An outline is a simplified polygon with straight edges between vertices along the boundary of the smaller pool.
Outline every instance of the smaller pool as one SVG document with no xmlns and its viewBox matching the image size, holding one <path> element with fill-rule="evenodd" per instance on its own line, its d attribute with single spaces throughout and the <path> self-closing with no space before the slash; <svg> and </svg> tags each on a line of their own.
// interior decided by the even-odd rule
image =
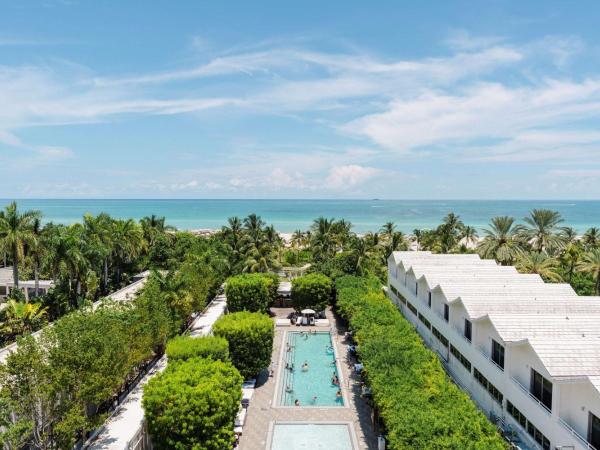
<svg viewBox="0 0 600 450">
<path fill-rule="evenodd" d="M 288 332 L 283 351 L 283 362 L 280 377 L 280 391 L 279 404 L 283 406 L 317 406 L 338 407 L 344 405 L 340 376 L 337 365 L 331 336 L 330 332 L 319 332 L 311 334 L 307 332 Z M 338 378 L 338 384 L 333 383 L 333 377 Z M 303 368 L 306 363 L 307 367 Z"/>
<path fill-rule="evenodd" d="M 346 424 L 321 424 L 289 423 L 283 424 L 279 423 L 274 425 L 273 435 L 270 450 L 354 450 L 350 433 L 350 427 Z"/>
</svg>

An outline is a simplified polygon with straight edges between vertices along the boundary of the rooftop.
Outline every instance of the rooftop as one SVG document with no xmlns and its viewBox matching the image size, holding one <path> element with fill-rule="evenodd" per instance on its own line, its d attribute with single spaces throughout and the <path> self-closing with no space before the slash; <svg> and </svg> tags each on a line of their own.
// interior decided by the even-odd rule
<svg viewBox="0 0 600 450">
<path fill-rule="evenodd" d="M 478 255 L 441 255 L 428 252 L 394 252 L 391 259 L 408 273 L 413 273 L 417 279 L 424 279 L 429 288 L 441 290 L 450 303 L 461 303 L 471 319 L 490 322 L 506 345 L 530 345 L 553 378 L 573 381 L 588 379 L 600 392 L 600 297 L 579 297 L 568 284 L 546 283 L 537 274 L 519 274 L 514 267 L 497 265 L 493 260 L 481 260 Z"/>
</svg>

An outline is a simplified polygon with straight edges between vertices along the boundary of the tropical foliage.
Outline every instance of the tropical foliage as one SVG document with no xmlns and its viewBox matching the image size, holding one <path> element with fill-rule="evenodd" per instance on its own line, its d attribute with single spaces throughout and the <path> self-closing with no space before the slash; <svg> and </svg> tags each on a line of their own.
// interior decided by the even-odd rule
<svg viewBox="0 0 600 450">
<path fill-rule="evenodd" d="M 428 449 L 505 449 L 506 445 L 496 429 L 478 409 L 465 392 L 461 391 L 448 377 L 435 354 L 425 346 L 414 329 L 381 291 L 379 282 L 372 278 L 361 278 L 348 276 L 336 280 L 337 304 L 342 315 L 349 321 L 358 345 L 358 353 L 366 375 L 366 380 L 385 426 L 388 448 L 395 450 L 411 448 Z"/>
<path fill-rule="evenodd" d="M 291 294 L 293 307 L 298 311 L 308 308 L 318 311 L 323 311 L 331 303 L 333 291 L 333 285 L 331 279 L 322 274 L 314 273 L 302 277 L 296 278 L 292 280 L 292 289 Z"/>
<path fill-rule="evenodd" d="M 160 450 L 218 450 L 232 448 L 234 438 L 233 426 L 241 398 L 241 390 L 242 378 L 231 362 L 208 359 L 193 358 L 185 361 L 178 361 L 174 364 L 169 363 L 165 371 L 150 380 L 144 389 L 143 404 L 149 433 L 152 437 L 153 448 Z"/>
<path fill-rule="evenodd" d="M 227 279 L 225 292 L 227 297 L 229 311 L 235 312 L 244 310 L 254 312 L 267 312 L 270 305 L 272 305 L 274 300 L 271 287 L 274 286 L 277 290 L 278 282 L 278 278 L 276 282 L 265 274 L 243 274 L 231 277 Z"/>
<path fill-rule="evenodd" d="M 170 362 L 182 360 L 187 360 L 193 358 L 207 358 L 225 361 L 229 359 L 229 346 L 227 340 L 223 338 L 212 336 L 195 337 L 185 336 L 178 336 L 168 341 L 166 349 L 166 354 Z"/>
<path fill-rule="evenodd" d="M 274 324 L 270 317 L 261 313 L 244 311 L 226 315 L 217 320 L 213 327 L 213 332 L 215 336 L 224 338 L 228 341 L 231 360 L 245 379 L 253 378 L 270 364 L 273 345 L 274 333 Z"/>
</svg>

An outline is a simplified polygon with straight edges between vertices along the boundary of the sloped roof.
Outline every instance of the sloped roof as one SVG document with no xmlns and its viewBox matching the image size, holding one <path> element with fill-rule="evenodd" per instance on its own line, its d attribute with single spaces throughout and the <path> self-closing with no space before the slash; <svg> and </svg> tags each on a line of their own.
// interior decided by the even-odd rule
<svg viewBox="0 0 600 450">
<path fill-rule="evenodd" d="M 472 320 L 489 320 L 505 343 L 516 345 L 529 344 L 540 359 L 552 377 L 558 379 L 588 379 L 600 392 L 600 297 L 579 297 L 568 284 L 545 283 L 538 275 L 519 274 L 514 267 L 499 266 L 492 260 L 481 260 L 478 255 L 439 255 L 428 252 L 394 252 L 393 260 L 418 279 L 424 279 L 431 289 L 440 289 L 450 303 L 461 302 Z"/>
</svg>

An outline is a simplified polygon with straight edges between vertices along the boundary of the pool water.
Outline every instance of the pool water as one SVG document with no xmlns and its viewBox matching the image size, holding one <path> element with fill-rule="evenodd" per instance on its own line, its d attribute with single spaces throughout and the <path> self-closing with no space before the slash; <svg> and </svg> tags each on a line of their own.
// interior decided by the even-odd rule
<svg viewBox="0 0 600 450">
<path fill-rule="evenodd" d="M 272 442 L 271 446 L 271 450 L 352 450 L 353 447 L 348 426 L 343 424 L 275 424 Z"/>
<path fill-rule="evenodd" d="M 335 396 L 342 387 L 332 384 L 332 378 L 334 374 L 339 377 L 331 336 L 330 332 L 318 332 L 314 334 L 295 332 L 288 332 L 284 350 L 281 385 L 280 404 L 284 406 L 294 406 L 297 399 L 301 406 L 325 406 L 330 407 L 343 406 L 343 398 Z M 308 365 L 308 370 L 304 371 L 302 367 L 306 361 Z M 293 363 L 293 370 L 288 369 Z M 290 345 L 290 351 L 286 350 Z"/>
</svg>

